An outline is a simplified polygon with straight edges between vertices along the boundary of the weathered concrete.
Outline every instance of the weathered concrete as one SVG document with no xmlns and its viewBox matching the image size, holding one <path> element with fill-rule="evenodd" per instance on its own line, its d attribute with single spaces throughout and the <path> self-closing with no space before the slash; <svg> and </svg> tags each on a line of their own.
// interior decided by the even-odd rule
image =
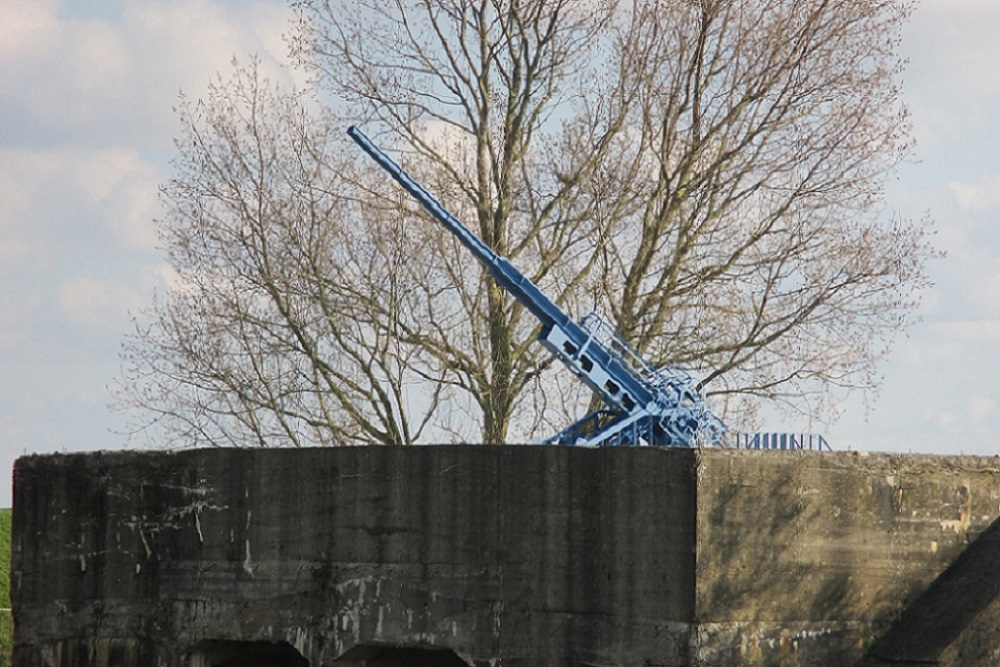
<svg viewBox="0 0 1000 667">
<path fill-rule="evenodd" d="M 13 585 L 17 667 L 177 666 L 212 667 L 418 665 L 820 665 L 903 664 L 905 660 L 974 667 L 996 664 L 1000 635 L 1000 527 L 1000 464 L 996 459 L 774 452 L 736 452 L 619 448 L 445 446 L 73 454 L 23 457 L 15 466 Z"/>
<path fill-rule="evenodd" d="M 692 663 L 712 665 L 851 665 L 867 651 L 893 664 L 914 659 L 901 650 L 913 640 L 873 646 L 902 611 L 914 604 L 949 563 L 956 559 L 970 540 L 990 526 L 1000 512 L 1000 461 L 992 458 L 733 451 L 705 453 L 699 466 L 697 538 L 696 633 L 692 645 Z M 975 616 L 987 605 L 960 598 L 951 602 Z M 1000 648 L 1000 628 L 976 635 L 986 643 Z M 940 646 L 938 652 L 926 652 L 919 660 L 934 664 L 947 646 Z M 981 582 L 995 599 L 998 580 Z M 941 665 L 998 664 L 948 660 Z M 989 548 L 995 562 L 1000 556 L 994 542 Z M 941 627 L 925 628 L 927 637 L 942 631 Z"/>
<path fill-rule="evenodd" d="M 687 624 L 693 613 L 695 452 L 635 451 L 624 457 L 613 451 L 544 447 L 432 447 L 408 449 L 371 447 L 299 451 L 202 450 L 174 454 L 138 453 L 29 457 L 18 461 L 15 477 L 17 665 L 105 664 L 99 657 L 89 662 L 75 657 L 126 640 L 144 664 L 181 664 L 185 654 L 206 640 L 285 640 L 315 665 L 327 664 L 356 645 L 385 643 L 447 647 L 479 665 L 501 658 L 508 665 L 639 664 L 651 656 L 668 665 L 686 664 Z"/>
</svg>

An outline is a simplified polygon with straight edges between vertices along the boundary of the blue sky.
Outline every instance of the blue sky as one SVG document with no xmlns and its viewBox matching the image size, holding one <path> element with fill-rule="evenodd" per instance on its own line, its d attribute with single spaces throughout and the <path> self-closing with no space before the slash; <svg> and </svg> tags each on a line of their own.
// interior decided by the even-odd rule
<svg viewBox="0 0 1000 667">
<path fill-rule="evenodd" d="M 123 417 L 110 411 L 108 388 L 119 371 L 118 350 L 131 313 L 141 309 L 171 278 L 157 245 L 152 222 L 158 216 L 157 185 L 167 180 L 178 125 L 173 110 L 180 91 L 197 98 L 217 72 L 229 73 L 231 58 L 258 54 L 272 77 L 291 87 L 297 75 L 284 66 L 290 11 L 280 0 L 249 2 L 214 0 L 2 0 L 0 8 L 0 296 L 0 506 L 10 506 L 10 470 L 15 458 L 25 453 L 110 449 L 126 446 Z M 922 321 L 900 337 L 882 369 L 886 380 L 876 400 L 851 399 L 843 405 L 840 421 L 822 431 L 837 449 L 994 455 L 1000 451 L 1000 2 L 993 0 L 924 0 L 904 34 L 903 53 L 911 61 L 902 82 L 915 127 L 916 161 L 903 166 L 889 188 L 889 209 L 913 219 L 929 213 L 936 222 L 936 245 L 949 256 L 930 267 L 936 287 L 924 294 Z"/>
</svg>

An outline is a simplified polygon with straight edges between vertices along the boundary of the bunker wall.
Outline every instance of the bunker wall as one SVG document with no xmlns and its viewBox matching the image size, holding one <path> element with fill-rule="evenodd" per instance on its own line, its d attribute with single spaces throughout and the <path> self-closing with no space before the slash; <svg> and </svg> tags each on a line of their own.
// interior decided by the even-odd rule
<svg viewBox="0 0 1000 667">
<path fill-rule="evenodd" d="M 15 466 L 13 582 L 17 667 L 177 666 L 230 667 L 239 651 L 284 657 L 247 664 L 264 667 L 297 655 L 303 666 L 373 667 L 411 649 L 449 649 L 468 665 L 763 666 L 901 664 L 908 662 L 976 667 L 997 664 L 1000 628 L 1000 464 L 992 458 L 538 446 L 431 446 L 266 450 L 207 449 L 176 452 L 105 452 L 23 457 Z"/>
<path fill-rule="evenodd" d="M 313 665 L 328 665 L 355 646 L 371 644 L 448 647 L 473 664 L 641 664 L 653 655 L 664 665 L 685 665 L 693 603 L 695 452 L 652 450 L 617 451 L 555 447 L 366 447 L 305 450 L 216 450 L 109 453 L 27 457 L 18 461 L 15 474 L 14 599 L 18 625 L 16 665 L 98 665 L 103 647 L 133 646 L 130 654 L 172 665 L 189 664 L 200 645 L 221 640 L 289 642 Z"/>
</svg>

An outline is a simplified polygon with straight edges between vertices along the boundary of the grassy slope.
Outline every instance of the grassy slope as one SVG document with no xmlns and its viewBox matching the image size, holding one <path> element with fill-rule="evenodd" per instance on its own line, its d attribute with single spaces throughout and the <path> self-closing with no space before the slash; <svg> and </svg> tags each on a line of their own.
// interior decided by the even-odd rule
<svg viewBox="0 0 1000 667">
<path fill-rule="evenodd" d="M 12 513 L 11 509 L 0 509 L 0 608 L 6 609 L 10 608 L 10 584 Z"/>
<path fill-rule="evenodd" d="M 11 532 L 12 513 L 10 509 L 0 509 L 0 610 L 0 663 L 0 667 L 5 667 L 10 664 L 13 641 L 13 626 L 10 608 Z"/>
</svg>

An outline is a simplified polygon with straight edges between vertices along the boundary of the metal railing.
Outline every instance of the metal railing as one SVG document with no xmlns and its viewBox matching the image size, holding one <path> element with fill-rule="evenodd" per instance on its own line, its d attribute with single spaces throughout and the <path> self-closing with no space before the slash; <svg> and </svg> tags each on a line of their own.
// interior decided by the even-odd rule
<svg viewBox="0 0 1000 667">
<path fill-rule="evenodd" d="M 821 435 L 808 433 L 787 433 L 760 432 L 756 433 L 733 433 L 726 436 L 731 448 L 739 449 L 778 450 L 800 450 L 833 451 L 825 437 Z"/>
</svg>

